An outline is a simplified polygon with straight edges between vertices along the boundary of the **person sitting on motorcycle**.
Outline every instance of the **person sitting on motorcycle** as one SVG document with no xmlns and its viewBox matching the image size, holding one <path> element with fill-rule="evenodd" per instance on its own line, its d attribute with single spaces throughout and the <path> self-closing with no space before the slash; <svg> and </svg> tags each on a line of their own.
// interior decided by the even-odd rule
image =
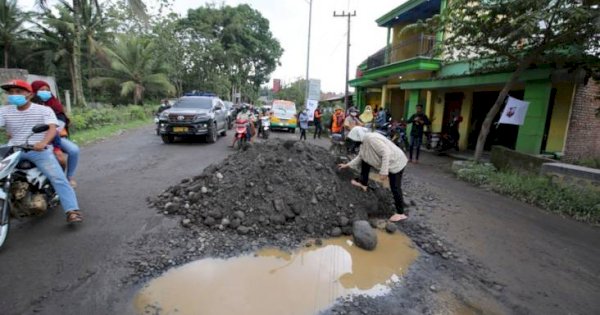
<svg viewBox="0 0 600 315">
<path fill-rule="evenodd" d="M 164 99 L 157 110 L 156 115 L 159 115 L 164 111 L 171 108 L 172 107 L 169 103 L 168 99 Z"/>
<path fill-rule="evenodd" d="M 31 83 L 31 86 L 35 95 L 31 102 L 50 107 L 54 112 L 58 120 L 62 121 L 64 123 L 64 127 L 59 131 L 53 144 L 55 154 L 57 158 L 62 165 L 66 165 L 67 176 L 71 185 L 76 188 L 77 184 L 74 177 L 78 163 L 80 153 L 80 149 L 75 143 L 68 139 L 68 130 L 70 121 L 64 111 L 63 105 L 61 103 L 52 93 L 48 83 L 44 81 L 39 80 Z M 68 156 L 65 163 L 63 152 L 67 154 Z"/>
<path fill-rule="evenodd" d="M 258 133 L 257 135 L 259 136 L 264 132 L 262 124 L 262 119 L 265 117 L 270 117 L 268 114 L 267 109 L 265 108 L 261 108 L 260 112 L 259 110 L 258 121 Z"/>
<path fill-rule="evenodd" d="M 243 105 L 240 110 L 236 117 L 236 121 L 246 121 L 247 126 L 246 127 L 246 137 L 248 141 L 251 141 L 252 137 L 253 123 L 254 120 L 253 115 L 249 110 L 247 106 Z M 234 137 L 232 145 L 232 147 L 234 146 L 237 140 L 237 137 Z"/>
<path fill-rule="evenodd" d="M 0 107 L 0 127 L 4 127 L 11 136 L 9 142 L 10 146 L 24 145 L 28 142 L 33 144 L 32 150 L 26 152 L 22 155 L 23 159 L 31 161 L 49 180 L 57 193 L 68 223 L 81 222 L 83 219 L 74 190 L 53 153 L 50 145 L 55 137 L 58 124 L 58 119 L 51 108 L 31 102 L 33 91 L 31 85 L 24 81 L 14 80 L 0 86 L 8 93 L 8 102 L 11 106 Z M 34 134 L 30 137 L 32 128 L 39 124 L 49 124 L 49 130 L 43 133 Z"/>
<path fill-rule="evenodd" d="M 379 130 L 381 130 L 386 125 L 387 121 L 386 113 L 385 110 L 381 109 L 380 109 L 377 114 L 376 118 L 375 119 L 375 128 Z"/>
<path fill-rule="evenodd" d="M 364 123 L 362 122 L 358 116 L 359 112 L 355 107 L 351 107 L 348 112 L 349 112 L 349 116 L 345 118 L 344 125 L 344 130 L 347 132 L 351 131 L 354 127 L 359 126 L 363 127 Z"/>
</svg>

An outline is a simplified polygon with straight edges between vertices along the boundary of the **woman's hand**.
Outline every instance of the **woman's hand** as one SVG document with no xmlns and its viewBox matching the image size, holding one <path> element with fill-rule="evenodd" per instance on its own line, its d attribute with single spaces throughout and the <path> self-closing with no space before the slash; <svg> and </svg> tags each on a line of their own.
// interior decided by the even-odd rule
<svg viewBox="0 0 600 315">
<path fill-rule="evenodd" d="M 340 170 L 345 169 L 350 167 L 349 164 L 345 164 L 341 163 L 343 164 L 338 164 L 338 169 Z"/>
</svg>

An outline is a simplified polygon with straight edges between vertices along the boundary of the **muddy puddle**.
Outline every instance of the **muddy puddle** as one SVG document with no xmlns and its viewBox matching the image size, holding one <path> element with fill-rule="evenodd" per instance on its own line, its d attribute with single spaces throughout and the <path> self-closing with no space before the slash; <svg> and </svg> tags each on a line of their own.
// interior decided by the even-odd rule
<svg viewBox="0 0 600 315">
<path fill-rule="evenodd" d="M 233 314 L 260 315 L 279 314 L 315 314 L 331 305 L 338 297 L 362 294 L 373 296 L 382 295 L 389 291 L 388 284 L 398 281 L 418 255 L 411 242 L 405 235 L 398 233 L 391 235 L 378 231 L 378 245 L 376 251 L 368 252 L 360 249 L 353 245 L 350 238 L 339 238 L 324 241 L 323 245 L 303 248 L 292 254 L 273 249 L 260 250 L 257 254 L 227 259 L 206 259 L 190 263 L 170 271 L 146 285 L 135 298 L 134 305 L 137 314 L 188 314 L 201 315 Z"/>
</svg>

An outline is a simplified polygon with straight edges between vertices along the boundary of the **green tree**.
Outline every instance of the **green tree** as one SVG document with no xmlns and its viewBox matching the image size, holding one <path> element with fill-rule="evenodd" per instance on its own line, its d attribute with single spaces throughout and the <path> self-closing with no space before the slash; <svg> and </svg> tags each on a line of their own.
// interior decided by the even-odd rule
<svg viewBox="0 0 600 315">
<path fill-rule="evenodd" d="M 298 78 L 297 80 L 284 87 L 274 95 L 274 99 L 279 99 L 292 101 L 296 104 L 298 108 L 302 108 L 304 105 L 306 90 L 306 80 Z"/>
<path fill-rule="evenodd" d="M 30 18 L 30 14 L 22 11 L 18 8 L 16 0 L 0 0 L 0 38 L 4 56 L 4 68 L 8 68 L 9 64 L 9 57 L 11 49 L 15 44 L 18 41 L 24 36 L 27 31 L 24 25 Z"/>
<path fill-rule="evenodd" d="M 106 76 L 93 78 L 90 82 L 93 86 L 100 86 L 116 84 L 120 86 L 122 96 L 132 95 L 134 105 L 143 103 L 144 93 L 149 90 L 160 93 L 170 94 L 174 94 L 176 90 L 174 86 L 169 82 L 167 75 L 168 70 L 162 60 L 156 58 L 155 52 L 157 48 L 153 41 L 144 37 L 128 37 L 124 35 L 120 35 L 116 39 L 114 47 L 108 48 L 104 48 L 104 51 L 110 61 Z"/>
<path fill-rule="evenodd" d="M 484 65 L 480 71 L 512 70 L 513 73 L 502 89 L 496 101 L 485 118 L 478 138 L 474 159 L 480 160 L 485 142 L 494 118 L 500 109 L 509 92 L 526 69 L 533 65 L 549 65 L 560 67 L 581 68 L 593 72 L 597 71 L 600 51 L 600 10 L 597 0 L 493 0 L 487 1 L 453 0 L 442 14 L 443 30 L 450 31 L 444 43 L 446 55 L 459 60 L 470 59 Z"/>
</svg>

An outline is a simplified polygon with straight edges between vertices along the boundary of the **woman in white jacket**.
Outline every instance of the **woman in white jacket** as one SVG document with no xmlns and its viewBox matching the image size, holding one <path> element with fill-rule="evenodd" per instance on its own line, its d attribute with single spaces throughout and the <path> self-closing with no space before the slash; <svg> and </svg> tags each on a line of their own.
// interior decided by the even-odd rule
<svg viewBox="0 0 600 315">
<path fill-rule="evenodd" d="M 361 167 L 361 175 L 360 180 L 352 180 L 352 184 L 366 191 L 371 167 L 378 169 L 381 180 L 389 180 L 390 188 L 394 198 L 396 213 L 389 220 L 395 222 L 404 220 L 408 218 L 404 213 L 403 196 L 401 186 L 403 171 L 408 161 L 406 156 L 401 149 L 385 137 L 378 133 L 371 132 L 367 129 L 362 127 L 354 127 L 347 136 L 351 140 L 360 143 L 360 151 L 358 156 L 348 163 L 338 165 L 339 169 Z"/>
</svg>

